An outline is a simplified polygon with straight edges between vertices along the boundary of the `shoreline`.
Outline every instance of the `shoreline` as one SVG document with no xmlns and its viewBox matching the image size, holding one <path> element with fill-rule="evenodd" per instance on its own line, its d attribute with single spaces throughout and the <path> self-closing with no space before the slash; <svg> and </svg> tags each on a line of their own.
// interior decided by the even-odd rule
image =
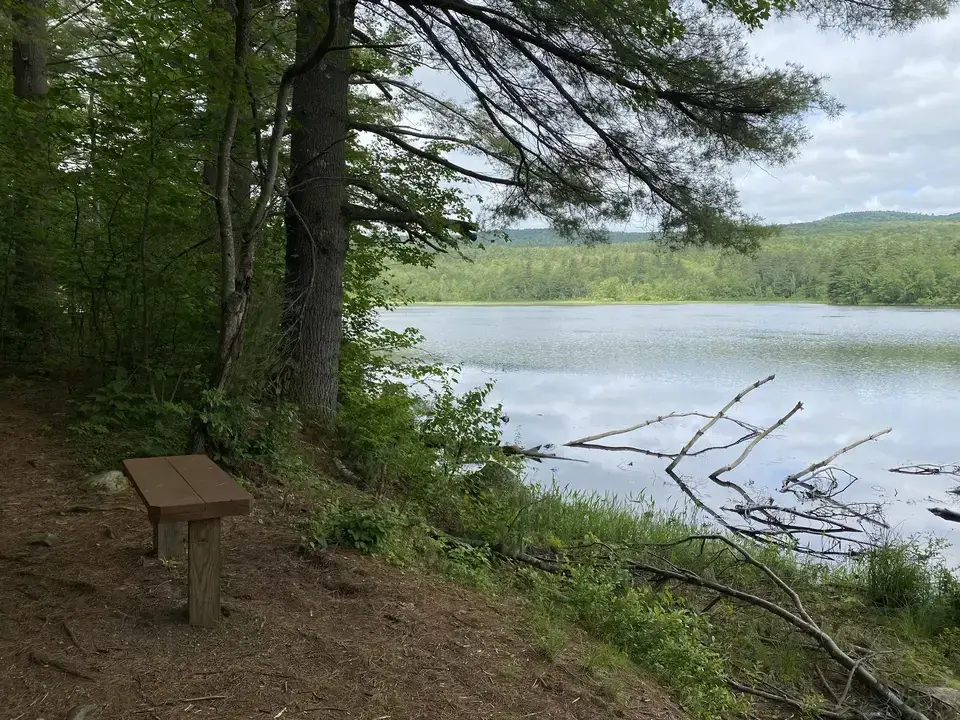
<svg viewBox="0 0 960 720">
<path fill-rule="evenodd" d="M 415 307 L 539 307 L 562 306 L 653 306 L 676 305 L 769 305 L 792 306 L 807 305 L 843 309 L 882 309 L 932 311 L 945 310 L 960 310 L 960 305 L 943 305 L 903 304 L 899 305 L 866 303 L 855 305 L 843 305 L 813 300 L 678 300 L 623 301 L 581 299 L 583 300 L 501 301 L 420 301 L 397 305 L 396 309 Z"/>
</svg>

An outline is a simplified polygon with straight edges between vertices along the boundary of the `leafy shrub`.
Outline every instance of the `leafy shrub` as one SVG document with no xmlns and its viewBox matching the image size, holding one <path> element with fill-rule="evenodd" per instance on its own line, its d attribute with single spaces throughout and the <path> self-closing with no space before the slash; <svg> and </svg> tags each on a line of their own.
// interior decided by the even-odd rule
<svg viewBox="0 0 960 720">
<path fill-rule="evenodd" d="M 295 441 L 300 428 L 300 418 L 295 404 L 281 403 L 273 405 L 261 404 L 248 399 L 232 397 L 222 391 L 208 389 L 203 392 L 201 408 L 197 414 L 200 420 L 205 423 L 213 443 L 215 459 L 235 463 L 251 460 L 263 462 L 274 469 L 286 469 L 296 456 Z"/>
<path fill-rule="evenodd" d="M 84 440 L 89 450 L 91 440 L 94 446 L 102 445 L 122 447 L 121 454 L 156 455 L 175 454 L 183 451 L 192 415 L 192 408 L 185 401 L 174 401 L 177 391 L 175 386 L 169 399 L 163 399 L 162 386 L 159 391 L 140 389 L 142 385 L 120 368 L 113 380 L 90 393 L 77 405 L 77 419 L 69 428 L 75 436 Z M 104 461 L 112 465 L 112 457 Z"/>
<path fill-rule="evenodd" d="M 416 430 L 416 410 L 419 400 L 401 383 L 384 383 L 377 392 L 366 388 L 344 388 L 339 417 L 339 432 L 342 454 L 345 460 L 368 485 L 368 489 L 383 495 L 408 495 L 413 487 L 436 473 L 436 458 L 433 449 L 426 447 Z"/>
<path fill-rule="evenodd" d="M 289 404 L 262 404 L 248 398 L 233 397 L 224 392 L 207 389 L 195 391 L 195 401 L 164 399 L 163 388 L 153 389 L 162 374 L 158 374 L 148 385 L 120 370 L 113 380 L 89 394 L 78 406 L 77 419 L 70 427 L 74 435 L 87 441 L 96 440 L 111 448 L 107 454 L 156 456 L 183 453 L 196 418 L 206 424 L 213 445 L 214 459 L 231 464 L 252 460 L 261 462 L 276 470 L 288 469 L 296 456 L 295 441 L 300 424 L 296 406 Z M 175 384 L 170 397 L 177 397 L 179 388 Z"/>
<path fill-rule="evenodd" d="M 493 568 L 492 557 L 490 549 L 461 545 L 457 545 L 446 550 L 444 560 L 443 569 L 446 575 L 458 582 L 476 587 L 484 588 L 490 585 Z"/>
<path fill-rule="evenodd" d="M 384 550 L 393 535 L 402 524 L 402 517 L 393 509 L 384 505 L 376 505 L 369 507 L 343 507 L 334 504 L 323 517 L 310 522 L 303 540 L 304 545 L 313 549 L 321 549 L 334 546 L 353 548 L 359 550 L 365 554 L 375 554 Z"/>
<path fill-rule="evenodd" d="M 864 589 L 867 601 L 874 606 L 901 610 L 906 608 L 923 606 L 929 603 L 934 593 L 932 574 L 928 566 L 929 558 L 921 552 L 917 546 L 909 543 L 899 544 L 890 543 L 866 553 L 862 560 Z"/>
</svg>

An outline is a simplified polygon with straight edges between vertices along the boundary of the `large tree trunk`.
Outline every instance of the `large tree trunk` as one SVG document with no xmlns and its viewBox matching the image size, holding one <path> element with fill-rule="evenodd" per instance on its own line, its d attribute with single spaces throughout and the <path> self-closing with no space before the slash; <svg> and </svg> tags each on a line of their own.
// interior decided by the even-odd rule
<svg viewBox="0 0 960 720">
<path fill-rule="evenodd" d="M 339 362 L 342 331 L 343 280 L 348 241 L 348 228 L 344 210 L 346 199 L 346 174 L 345 143 L 348 133 L 348 76 L 349 50 L 335 50 L 315 68 L 296 79 L 293 90 L 290 187 L 285 212 L 286 234 L 286 301 L 284 324 L 292 368 L 287 393 L 324 430 L 332 428 L 337 411 Z M 316 46 L 327 20 L 317 17 L 302 5 L 298 17 L 298 59 L 308 56 Z M 349 2 L 341 5 L 340 18 L 332 45 L 336 48 L 348 47 L 353 23 L 354 6 Z"/>
<path fill-rule="evenodd" d="M 47 165 L 43 150 L 44 107 L 48 89 L 47 74 L 47 29 L 46 0 L 16 0 L 12 5 L 14 32 L 12 55 L 13 87 L 19 110 L 21 175 L 17 182 L 13 204 L 15 221 L 11 225 L 14 266 L 14 291 L 11 295 L 15 323 L 21 339 L 20 346 L 39 344 L 38 334 L 42 331 L 40 314 L 37 307 L 45 285 L 40 264 L 45 221 L 41 196 L 49 190 L 45 186 Z"/>
<path fill-rule="evenodd" d="M 16 34 L 13 41 L 12 64 L 15 96 L 19 99 L 32 99 L 43 98 L 47 93 L 47 47 L 46 0 L 19 0 L 14 2 L 12 15 Z"/>
</svg>

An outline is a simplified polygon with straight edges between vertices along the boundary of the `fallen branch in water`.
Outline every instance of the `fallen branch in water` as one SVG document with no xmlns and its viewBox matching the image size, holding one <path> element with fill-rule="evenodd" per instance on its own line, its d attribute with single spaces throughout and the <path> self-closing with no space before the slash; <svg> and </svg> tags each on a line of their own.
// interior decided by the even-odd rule
<svg viewBox="0 0 960 720">
<path fill-rule="evenodd" d="M 550 453 L 541 452 L 541 448 L 547 447 L 548 448 L 553 445 L 540 445 L 529 448 L 523 448 L 513 445 L 504 445 L 500 448 L 505 455 L 521 456 L 539 462 L 545 459 L 582 463 L 586 464 L 588 461 L 577 458 L 569 458 Z"/>
<path fill-rule="evenodd" d="M 854 503 L 841 499 L 841 494 L 857 481 L 856 475 L 831 465 L 839 457 L 890 432 L 887 428 L 849 444 L 824 459 L 809 465 L 783 479 L 779 492 L 793 496 L 797 505 L 775 502 L 772 496 L 758 497 L 745 484 L 729 478 L 728 474 L 743 464 L 759 445 L 804 408 L 800 402 L 769 426 L 763 427 L 729 416 L 730 411 L 750 393 L 775 379 L 773 374 L 743 388 L 715 414 L 673 411 L 625 428 L 597 433 L 565 443 L 567 447 L 595 450 L 631 452 L 671 461 L 664 470 L 695 508 L 711 518 L 722 528 L 740 537 L 820 557 L 853 555 L 877 545 L 870 537 L 872 529 L 888 527 L 882 517 L 882 506 L 878 503 Z M 699 417 L 706 420 L 678 451 L 657 450 L 629 445 L 599 445 L 598 440 L 626 434 L 674 419 Z M 712 484 L 737 496 L 737 503 L 715 505 L 706 499 L 678 469 L 683 460 L 708 453 L 732 449 L 745 443 L 745 447 L 735 459 L 711 472 L 707 477 Z M 710 430 L 722 422 L 732 423 L 747 432 L 734 440 L 696 448 Z"/>
<path fill-rule="evenodd" d="M 919 476 L 934 476 L 945 475 L 953 477 L 960 477 L 960 464 L 952 463 L 943 465 L 931 464 L 923 464 L 902 466 L 888 469 L 892 473 Z M 960 512 L 948 508 L 938 507 L 931 507 L 927 511 L 946 521 L 960 523 Z M 960 487 L 956 487 L 946 491 L 954 495 L 960 495 Z"/>
<path fill-rule="evenodd" d="M 592 443 L 598 440 L 613 436 L 630 433 L 652 425 L 664 422 L 670 419 L 678 418 L 697 417 L 711 420 L 714 416 L 695 411 L 689 412 L 673 412 L 650 419 L 626 428 L 608 431 L 571 441 L 564 445 L 569 446 L 579 446 Z M 725 416 L 725 419 L 754 434 L 758 432 L 760 428 L 735 418 Z"/>
<path fill-rule="evenodd" d="M 945 508 L 936 507 L 932 508 L 927 508 L 929 512 L 947 521 L 960 523 L 960 512 L 959 512 Z"/>
<path fill-rule="evenodd" d="M 674 459 L 668 467 L 666 471 L 670 472 L 676 468 L 679 463 L 699 440 L 720 420 L 725 417 L 727 412 L 735 405 L 737 404 L 748 394 L 759 387 L 775 379 L 775 375 L 771 375 L 758 381 L 743 389 L 714 416 L 703 426 L 695 432 L 693 436 Z"/>
<path fill-rule="evenodd" d="M 785 492 L 794 484 L 809 475 L 811 476 L 818 471 L 827 467 L 841 455 L 846 453 L 866 443 L 877 439 L 891 432 L 892 428 L 888 427 L 865 438 L 856 441 L 840 449 L 824 460 L 810 465 L 799 472 L 785 478 L 781 486 L 781 492 Z"/>
<path fill-rule="evenodd" d="M 933 475 L 941 475 L 960 476 L 960 464 L 952 463 L 943 465 L 927 464 L 911 465 L 898 467 L 889 469 L 889 472 L 910 475 L 922 475 L 926 476 Z"/>
</svg>

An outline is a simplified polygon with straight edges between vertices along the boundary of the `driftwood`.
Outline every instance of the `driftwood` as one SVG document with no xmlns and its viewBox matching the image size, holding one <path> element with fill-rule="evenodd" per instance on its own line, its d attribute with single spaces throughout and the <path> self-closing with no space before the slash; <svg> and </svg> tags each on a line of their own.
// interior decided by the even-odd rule
<svg viewBox="0 0 960 720">
<path fill-rule="evenodd" d="M 711 541 L 724 544 L 737 554 L 741 560 L 761 571 L 779 591 L 789 599 L 792 609 L 758 596 L 702 576 L 661 559 L 666 567 L 643 563 L 635 563 L 629 567 L 634 572 L 676 580 L 686 584 L 708 589 L 746 604 L 763 609 L 780 618 L 811 638 L 837 663 L 849 672 L 851 680 L 855 678 L 865 688 L 909 720 L 927 720 L 926 716 L 909 705 L 895 692 L 872 672 L 862 658 L 856 658 L 842 649 L 834 639 L 824 631 L 806 609 L 798 593 L 769 567 L 752 556 L 744 547 L 722 535 L 688 536 L 671 544 Z"/>
<path fill-rule="evenodd" d="M 790 502 L 777 502 L 772 495 L 757 496 L 741 482 L 730 479 L 730 473 L 744 463 L 758 446 L 804 408 L 799 402 L 772 424 L 762 427 L 732 416 L 731 411 L 751 393 L 776 379 L 771 375 L 746 386 L 714 414 L 675 411 L 620 429 L 601 432 L 565 443 L 565 447 L 635 453 L 670 460 L 664 470 L 692 505 L 722 528 L 740 537 L 820 557 L 854 555 L 877 544 L 872 537 L 876 530 L 887 530 L 880 503 L 854 503 L 846 501 L 840 496 L 858 480 L 853 474 L 832 465 L 839 457 L 890 432 L 890 427 L 858 440 L 784 478 L 779 489 L 780 494 L 792 498 Z M 599 440 L 631 433 L 672 419 L 698 417 L 706 420 L 678 451 L 656 450 L 633 445 L 599 444 Z M 744 445 L 739 457 L 707 474 L 711 484 L 735 495 L 735 503 L 716 507 L 707 501 L 678 470 L 685 459 Z M 745 433 L 731 442 L 698 447 L 711 430 L 720 423 L 734 424 Z"/>
<path fill-rule="evenodd" d="M 960 478 L 960 464 L 951 463 L 942 465 L 930 464 L 909 465 L 888 469 L 892 473 L 917 476 L 949 476 L 955 478 Z M 939 507 L 931 507 L 928 511 L 946 521 L 960 523 L 960 511 Z M 960 485 L 945 492 L 955 495 L 960 495 Z"/>
<path fill-rule="evenodd" d="M 848 557 L 877 546 L 876 533 L 888 530 L 880 503 L 847 502 L 842 496 L 859 478 L 834 464 L 842 456 L 891 432 L 888 427 L 855 441 L 783 478 L 776 492 L 785 499 L 776 501 L 771 493 L 760 497 L 750 485 L 736 480 L 734 471 L 747 461 L 756 448 L 804 408 L 799 402 L 768 426 L 758 426 L 731 416 L 731 411 L 750 393 L 776 379 L 772 374 L 744 388 L 714 414 L 675 411 L 619 429 L 600 432 L 565 443 L 565 447 L 635 453 L 670 460 L 665 471 L 694 507 L 714 521 L 718 534 L 689 535 L 669 543 L 618 549 L 599 541 L 566 550 L 563 556 L 541 557 L 526 549 L 494 548 L 503 557 L 549 573 L 566 575 L 578 564 L 616 568 L 628 571 L 636 582 L 676 582 L 716 593 L 703 612 L 709 611 L 722 597 L 775 615 L 808 638 L 842 669 L 847 681 L 841 692 L 833 689 L 820 671 L 820 676 L 835 705 L 816 712 L 826 720 L 883 720 L 891 709 L 907 720 L 927 720 L 927 716 L 913 707 L 871 668 L 870 658 L 853 645 L 845 649 L 819 625 L 806 608 L 797 592 L 769 567 L 751 554 L 739 540 L 780 547 L 786 550 L 819 557 Z M 774 601 L 680 566 L 661 554 L 662 549 L 695 542 L 720 548 L 716 560 L 725 554 L 760 571 L 785 601 Z M 630 433 L 673 419 L 694 417 L 706 420 L 678 451 L 658 450 L 632 445 L 609 445 L 598 442 Z M 714 506 L 678 470 L 686 458 L 742 446 L 739 456 L 706 475 L 709 482 L 733 496 L 734 502 Z M 766 689 L 730 680 L 730 688 L 802 711 L 807 709 L 801 701 L 776 688 Z M 883 710 L 871 715 L 847 705 L 854 684 L 866 690 L 882 704 Z M 705 446 L 704 439 L 718 423 L 732 423 L 745 432 L 738 440 Z M 948 474 L 960 477 L 960 465 L 946 466 L 910 466 L 892 471 L 922 475 Z M 931 512 L 960 523 L 960 512 L 934 507 Z M 531 457 L 539 452 L 540 447 L 530 449 Z"/>
</svg>

